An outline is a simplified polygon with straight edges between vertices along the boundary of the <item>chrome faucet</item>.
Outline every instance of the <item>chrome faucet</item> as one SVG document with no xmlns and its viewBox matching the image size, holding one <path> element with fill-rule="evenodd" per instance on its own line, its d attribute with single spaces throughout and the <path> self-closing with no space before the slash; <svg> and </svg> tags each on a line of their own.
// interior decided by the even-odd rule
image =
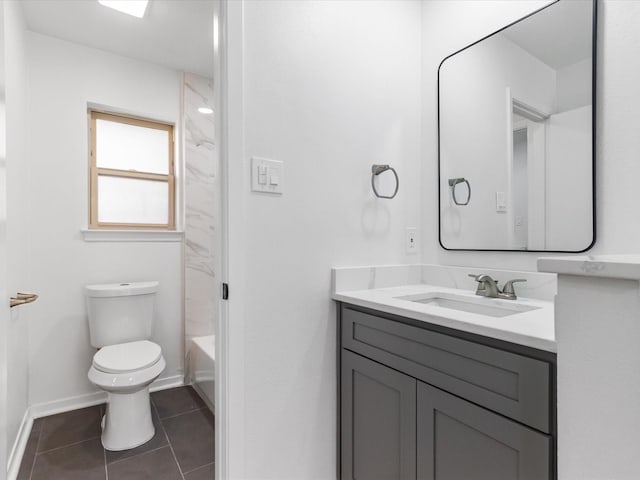
<svg viewBox="0 0 640 480">
<path fill-rule="evenodd" d="M 484 274 L 469 274 L 469 276 L 475 279 L 478 283 L 478 284 L 475 294 L 481 296 L 492 298 L 498 298 L 512 300 L 516 300 L 517 298 L 513 284 L 517 282 L 525 282 L 527 279 L 514 279 L 506 282 L 502 290 L 498 286 L 497 281 L 488 275 Z"/>
<path fill-rule="evenodd" d="M 475 293 L 480 296 L 484 296 L 492 298 L 498 298 L 499 294 L 501 293 L 498 287 L 497 283 L 493 278 L 488 275 L 484 274 L 477 275 L 473 274 L 469 274 L 469 276 L 475 279 L 478 283 L 478 285 Z"/>
</svg>

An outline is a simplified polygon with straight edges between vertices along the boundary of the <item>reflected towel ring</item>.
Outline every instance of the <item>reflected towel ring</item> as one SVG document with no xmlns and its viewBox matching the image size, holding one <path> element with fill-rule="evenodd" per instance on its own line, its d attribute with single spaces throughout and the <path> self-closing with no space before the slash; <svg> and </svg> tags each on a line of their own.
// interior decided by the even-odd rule
<svg viewBox="0 0 640 480">
<path fill-rule="evenodd" d="M 463 206 L 468 205 L 471 197 L 471 190 L 470 183 L 464 178 L 455 178 L 450 180 L 449 178 L 448 183 L 451 189 L 454 203 L 457 205 Z M 456 196 L 456 186 L 461 183 L 466 183 L 468 191 L 468 195 L 466 201 L 467 202 L 459 202 Z"/>
<path fill-rule="evenodd" d="M 399 178 L 394 168 L 388 165 L 384 165 L 374 164 L 372 167 L 371 185 L 375 195 L 379 198 L 388 199 L 393 199 L 397 194 L 399 187 Z M 394 192 L 391 196 L 380 195 L 377 190 L 374 181 L 374 177 L 388 170 L 389 170 L 394 174 L 396 183 Z"/>
</svg>

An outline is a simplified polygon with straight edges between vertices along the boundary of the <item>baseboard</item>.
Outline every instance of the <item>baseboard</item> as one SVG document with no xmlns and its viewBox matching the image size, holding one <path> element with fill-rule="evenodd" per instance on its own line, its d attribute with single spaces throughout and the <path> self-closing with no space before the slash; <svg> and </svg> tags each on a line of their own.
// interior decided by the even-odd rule
<svg viewBox="0 0 640 480">
<path fill-rule="evenodd" d="M 7 468 L 7 480 L 15 480 L 19 472 L 22 459 L 30 434 L 33 422 L 33 418 L 31 417 L 29 408 L 27 408 L 22 419 L 19 430 L 13 445 L 8 459 Z"/>
<path fill-rule="evenodd" d="M 38 418 L 101 404 L 106 402 L 107 398 L 107 392 L 100 391 L 53 401 L 32 405 L 30 411 L 32 418 Z M 184 379 L 182 375 L 176 375 L 171 377 L 159 378 L 150 385 L 150 391 L 153 392 L 176 387 L 184 385 Z"/>
<path fill-rule="evenodd" d="M 195 382 L 191 384 L 192 387 L 204 402 L 208 408 L 212 413 L 215 413 L 215 410 L 214 405 L 209 397 L 203 390 L 200 386 L 199 384 Z"/>
<path fill-rule="evenodd" d="M 184 376 L 182 375 L 176 375 L 170 377 L 160 378 L 154 382 L 150 386 L 150 391 L 153 392 L 173 388 L 179 387 L 185 385 Z"/>
<path fill-rule="evenodd" d="M 88 407 L 105 403 L 107 398 L 107 393 L 101 391 L 66 398 L 49 402 L 35 404 L 30 407 L 30 412 L 33 418 L 39 418 L 69 411 Z"/>
<path fill-rule="evenodd" d="M 65 412 L 101 404 L 106 402 L 107 398 L 107 393 L 101 391 L 32 405 L 26 410 L 8 460 L 7 475 L 7 480 L 15 480 L 19 471 L 20 466 L 29 437 L 34 419 Z M 169 377 L 161 378 L 157 380 L 150 385 L 150 391 L 153 392 L 182 386 L 185 384 L 183 375 L 176 375 Z"/>
</svg>

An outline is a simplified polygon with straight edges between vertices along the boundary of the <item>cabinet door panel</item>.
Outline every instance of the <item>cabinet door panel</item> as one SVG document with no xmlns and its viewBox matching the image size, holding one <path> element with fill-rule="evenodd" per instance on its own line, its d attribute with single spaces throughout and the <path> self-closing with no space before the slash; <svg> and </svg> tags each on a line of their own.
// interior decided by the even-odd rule
<svg viewBox="0 0 640 480">
<path fill-rule="evenodd" d="M 417 479 L 424 480 L 545 480 L 550 478 L 551 467 L 550 463 L 551 441 L 550 437 L 464 400 L 418 381 L 417 390 Z"/>
<path fill-rule="evenodd" d="M 414 480 L 416 469 L 416 380 L 412 378 L 348 351 L 342 350 L 342 363 L 341 380 L 342 386 L 341 425 L 342 429 L 341 448 L 342 463 L 341 470 L 342 479 L 372 480 L 376 479 L 385 480 Z"/>
</svg>

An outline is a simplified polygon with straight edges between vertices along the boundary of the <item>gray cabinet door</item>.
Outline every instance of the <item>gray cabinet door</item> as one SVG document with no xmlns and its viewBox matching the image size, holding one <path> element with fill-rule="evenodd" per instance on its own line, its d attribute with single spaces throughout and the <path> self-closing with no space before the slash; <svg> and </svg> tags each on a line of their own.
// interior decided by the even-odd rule
<svg viewBox="0 0 640 480">
<path fill-rule="evenodd" d="M 341 461 L 341 476 L 343 480 L 351 479 L 366 480 L 415 480 L 416 472 L 416 380 L 361 356 L 342 350 L 341 369 Z"/>
<path fill-rule="evenodd" d="M 551 465 L 550 461 L 551 443 L 550 437 L 485 409 L 418 381 L 417 384 L 417 479 L 422 480 L 544 480 L 551 478 Z"/>
</svg>

